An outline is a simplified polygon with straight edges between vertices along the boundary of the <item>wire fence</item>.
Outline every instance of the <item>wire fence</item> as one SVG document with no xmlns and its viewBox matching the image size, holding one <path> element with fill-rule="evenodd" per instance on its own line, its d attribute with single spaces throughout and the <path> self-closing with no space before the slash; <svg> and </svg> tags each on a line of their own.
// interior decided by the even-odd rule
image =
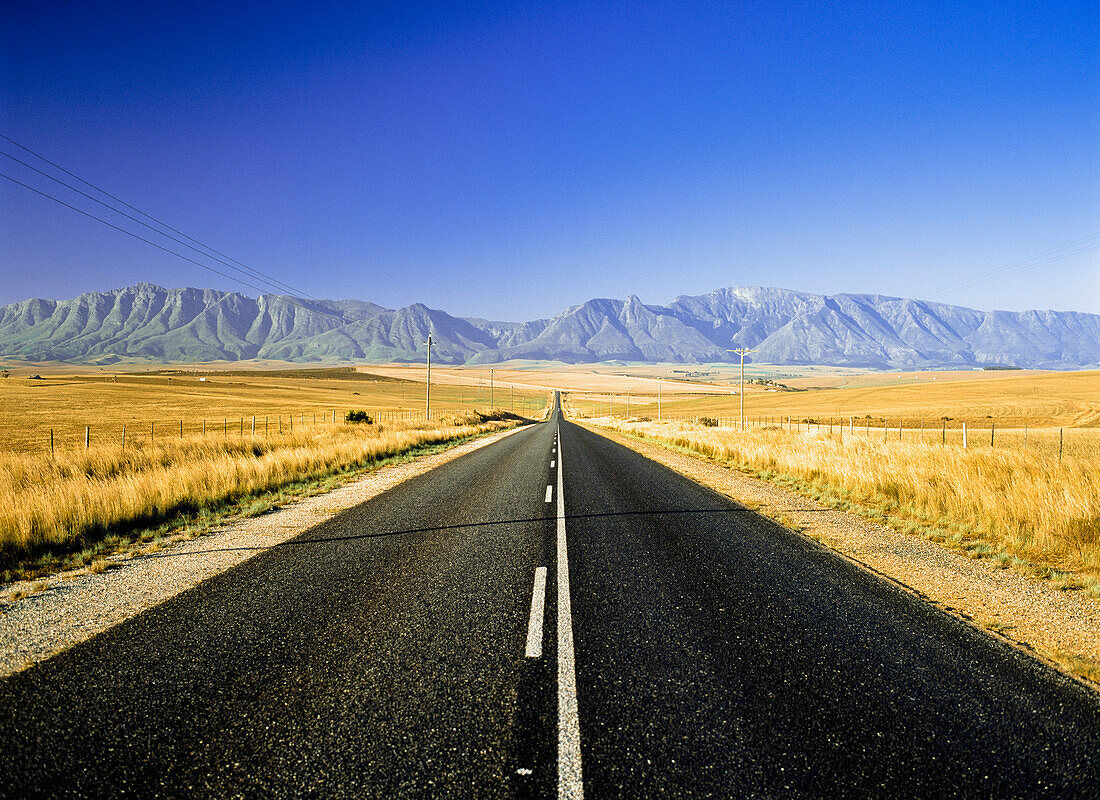
<svg viewBox="0 0 1100 800">
<path fill-rule="evenodd" d="M 855 436 L 884 442 L 916 442 L 966 448 L 998 448 L 1022 450 L 1061 457 L 1100 458 L 1100 428 L 1088 427 L 1030 425 L 1002 427 L 990 418 L 970 420 L 946 417 L 927 419 L 904 418 L 896 420 L 880 417 L 825 417 L 814 415 L 748 416 L 744 418 L 744 429 L 816 436 L 842 437 Z M 741 416 L 711 416 L 664 411 L 660 418 L 665 421 L 728 429 L 741 429 Z M 658 420 L 655 415 L 632 418 L 636 420 Z"/>
<path fill-rule="evenodd" d="M 264 413 L 229 416 L 188 416 L 140 420 L 98 422 L 59 421 L 56 425 L 39 430 L 37 445 L 19 447 L 17 452 L 36 453 L 109 446 L 116 446 L 123 449 L 197 437 L 267 437 L 288 435 L 346 425 L 362 424 L 369 420 L 370 424 L 420 423 L 428 420 L 425 408 L 380 408 L 347 407 L 281 411 L 266 409 Z M 487 405 L 467 408 L 432 408 L 431 419 L 474 412 L 511 411 L 520 415 L 532 415 L 546 404 L 540 400 L 520 398 L 513 408 L 508 404 L 491 408 Z M 8 445 L 0 451 L 15 452 Z"/>
</svg>

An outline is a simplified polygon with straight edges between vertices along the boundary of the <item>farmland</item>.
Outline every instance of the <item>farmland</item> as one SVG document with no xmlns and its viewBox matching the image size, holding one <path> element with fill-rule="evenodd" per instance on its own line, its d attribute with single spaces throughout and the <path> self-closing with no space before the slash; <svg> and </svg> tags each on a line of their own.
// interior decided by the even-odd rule
<svg viewBox="0 0 1100 800">
<path fill-rule="evenodd" d="M 362 410 L 381 421 L 424 419 L 424 384 L 377 375 L 350 367 L 327 369 L 219 369 L 197 368 L 73 373 L 22 370 L 0 383 L 0 451 L 19 453 L 50 452 L 52 435 L 55 449 L 84 448 L 86 427 L 90 445 L 123 447 L 123 436 L 129 444 L 198 435 L 252 434 L 254 417 L 257 435 L 342 421 L 349 410 Z M 467 382 L 432 386 L 432 408 L 442 414 L 494 407 L 532 413 L 545 405 L 546 391 L 494 385 L 492 395 L 488 383 L 472 376 Z"/>
<path fill-rule="evenodd" d="M 1075 372 L 1035 372 L 875 373 L 865 376 L 780 379 L 762 384 L 746 376 L 745 415 L 749 419 L 845 420 L 851 417 L 901 423 L 910 428 L 946 417 L 951 421 L 977 423 L 991 419 L 1000 427 L 1100 427 L 1100 371 Z M 691 394 L 683 383 L 676 384 L 676 393 L 669 392 L 670 384 L 664 382 L 662 412 L 674 418 L 695 416 L 738 417 L 740 405 L 735 376 L 721 384 L 697 384 Z M 608 402 L 614 402 L 616 414 L 625 412 L 627 398 L 626 379 L 620 379 L 620 385 L 609 391 L 586 391 L 573 396 L 581 411 L 585 402 L 598 404 L 595 411 L 607 414 Z M 655 381 L 635 381 L 630 397 L 632 414 L 657 416 Z"/>
</svg>

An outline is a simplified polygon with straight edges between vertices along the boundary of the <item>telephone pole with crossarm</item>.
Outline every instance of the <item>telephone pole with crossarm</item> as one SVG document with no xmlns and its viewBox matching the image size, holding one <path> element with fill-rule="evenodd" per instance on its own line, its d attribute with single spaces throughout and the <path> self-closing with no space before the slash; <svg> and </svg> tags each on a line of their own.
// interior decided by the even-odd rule
<svg viewBox="0 0 1100 800">
<path fill-rule="evenodd" d="M 756 352 L 754 350 L 743 348 L 727 349 L 726 352 L 737 353 L 740 357 L 740 427 L 741 431 L 745 431 L 744 412 L 744 363 L 745 355 Z"/>
</svg>

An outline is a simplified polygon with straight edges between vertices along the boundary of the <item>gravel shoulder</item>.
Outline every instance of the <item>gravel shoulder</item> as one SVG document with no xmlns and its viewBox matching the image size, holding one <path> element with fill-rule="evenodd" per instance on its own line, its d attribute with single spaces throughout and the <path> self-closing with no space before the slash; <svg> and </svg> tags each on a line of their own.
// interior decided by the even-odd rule
<svg viewBox="0 0 1100 800">
<path fill-rule="evenodd" d="M 929 541 L 909 536 L 851 513 L 831 509 L 801 495 L 706 460 L 594 426 L 596 432 L 725 495 L 812 538 L 865 567 L 919 595 L 927 601 L 1026 650 L 1078 678 L 1100 665 L 1100 602 L 1079 591 L 1062 590 L 1047 582 L 951 551 Z"/>
<path fill-rule="evenodd" d="M 61 573 L 41 582 L 45 587 L 17 600 L 0 603 L 0 677 L 8 676 L 90 638 L 266 550 L 299 535 L 333 515 L 364 502 L 409 479 L 522 430 L 522 426 L 489 435 L 410 462 L 385 466 L 326 493 L 304 498 L 261 516 L 235 520 L 196 538 L 171 544 L 153 552 L 111 557 L 107 571 L 96 574 L 85 569 Z M 29 588 L 15 584 L 13 590 Z"/>
</svg>

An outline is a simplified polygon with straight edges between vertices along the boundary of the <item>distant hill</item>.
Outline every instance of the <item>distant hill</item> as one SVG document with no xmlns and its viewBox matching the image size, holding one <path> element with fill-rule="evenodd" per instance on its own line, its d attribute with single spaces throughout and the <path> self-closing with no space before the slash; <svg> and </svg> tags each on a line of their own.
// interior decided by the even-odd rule
<svg viewBox="0 0 1100 800">
<path fill-rule="evenodd" d="M 433 359 L 449 364 L 487 364 L 514 358 L 587 362 L 618 360 L 691 363 L 735 360 L 728 348 L 754 348 L 754 360 L 774 364 L 816 364 L 887 369 L 986 366 L 1068 369 L 1100 366 L 1100 315 L 1057 311 L 987 312 L 944 304 L 875 295 L 818 295 L 773 288 L 731 287 L 695 297 L 683 296 L 667 306 L 646 305 L 633 295 L 626 300 L 594 299 L 547 319 L 516 323 L 456 317 L 418 303 L 396 310 L 357 300 L 309 301 L 278 295 L 248 296 L 206 289 L 168 289 L 146 283 L 103 293 L 88 293 L 70 300 L 33 299 L 0 307 L 0 355 L 36 360 L 111 363 L 118 360 L 199 361 L 263 358 L 305 362 L 370 361 L 424 361 L 428 332 L 433 335 Z"/>
</svg>

